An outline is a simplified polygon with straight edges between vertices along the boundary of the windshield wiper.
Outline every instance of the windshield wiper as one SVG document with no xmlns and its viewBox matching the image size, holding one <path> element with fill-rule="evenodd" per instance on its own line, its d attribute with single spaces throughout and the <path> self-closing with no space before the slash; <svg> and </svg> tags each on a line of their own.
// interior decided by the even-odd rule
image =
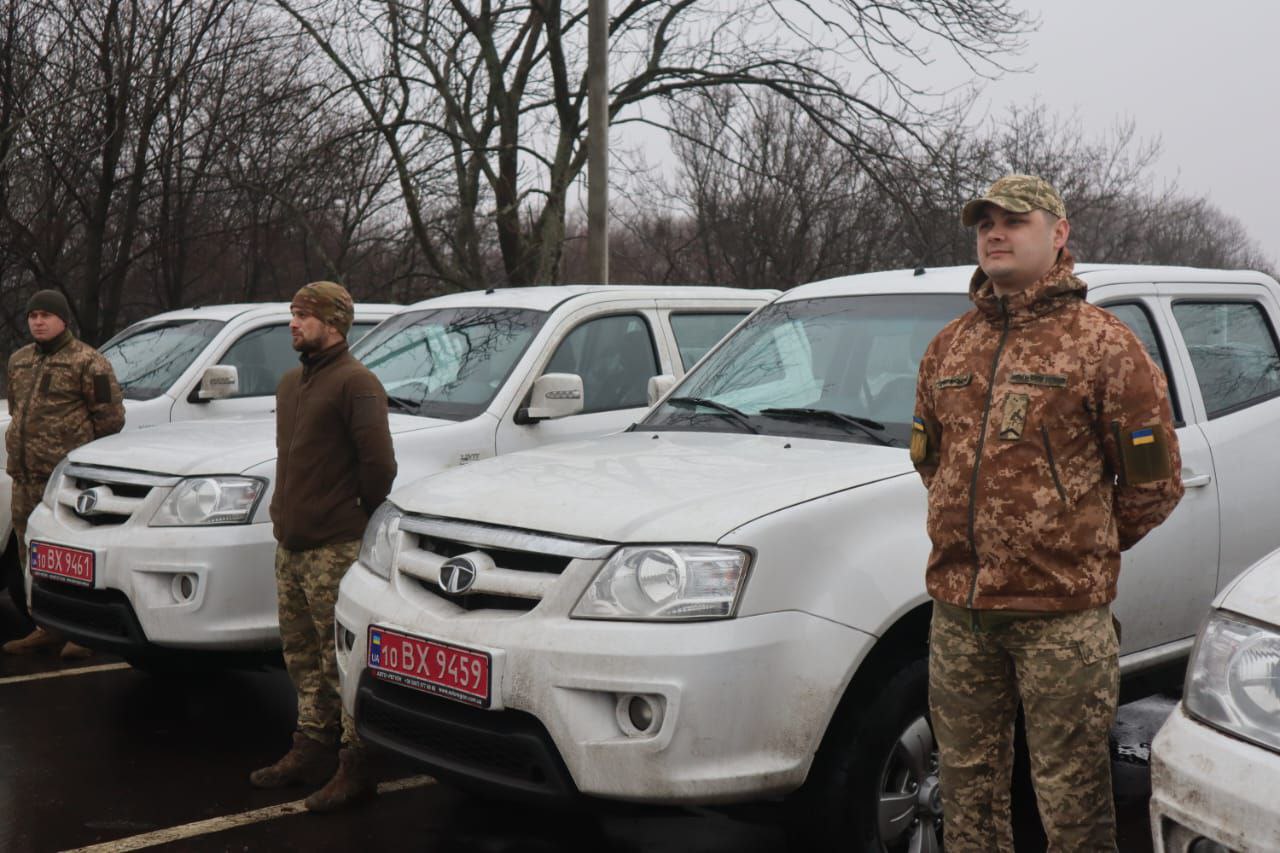
<svg viewBox="0 0 1280 853">
<path fill-rule="evenodd" d="M 410 413 L 418 413 L 421 403 L 408 398 L 388 395 L 387 400 L 389 409 Z"/>
<path fill-rule="evenodd" d="M 702 406 L 723 414 L 746 430 L 754 434 L 760 434 L 760 430 L 753 424 L 745 413 L 731 406 L 708 398 L 698 397 L 681 396 L 669 398 L 666 403 L 693 407 Z"/>
<path fill-rule="evenodd" d="M 853 428 L 884 446 L 894 446 L 894 440 L 878 434 L 887 428 L 884 424 L 868 418 L 847 414 L 833 410 L 807 407 L 785 407 L 781 408 L 763 408 L 759 414 L 779 417 L 818 418 L 837 422 Z"/>
</svg>

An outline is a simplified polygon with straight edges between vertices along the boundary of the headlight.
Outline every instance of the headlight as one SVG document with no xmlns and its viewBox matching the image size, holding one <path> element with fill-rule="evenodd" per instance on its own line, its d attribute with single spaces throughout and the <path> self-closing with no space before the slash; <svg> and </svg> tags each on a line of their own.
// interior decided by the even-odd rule
<svg viewBox="0 0 1280 853">
<path fill-rule="evenodd" d="M 376 575 L 389 580 L 395 555 L 400 520 L 404 514 L 400 509 L 388 501 L 381 504 L 371 517 L 365 531 L 358 558 L 360 562 Z"/>
<path fill-rule="evenodd" d="M 264 480 L 248 477 L 200 477 L 181 480 L 151 519 L 149 527 L 248 524 L 265 487 Z"/>
<path fill-rule="evenodd" d="M 749 554 L 739 550 L 709 546 L 674 545 L 670 546 L 624 546 L 614 553 L 579 600 L 571 615 L 578 618 L 633 620 L 671 620 L 725 618 L 733 615 L 738 595 L 749 564 Z"/>
<path fill-rule="evenodd" d="M 61 482 L 66 468 L 69 464 L 69 459 L 65 457 L 56 465 L 47 482 L 42 498 L 42 502 L 50 509 L 54 509 L 56 505 L 56 497 L 61 486 Z"/>
<path fill-rule="evenodd" d="M 1240 617 L 1215 610 L 1202 631 L 1193 654 L 1184 695 L 1184 706 L 1189 713 L 1208 724 L 1273 750 L 1280 751 L 1280 630 L 1245 621 Z"/>
</svg>

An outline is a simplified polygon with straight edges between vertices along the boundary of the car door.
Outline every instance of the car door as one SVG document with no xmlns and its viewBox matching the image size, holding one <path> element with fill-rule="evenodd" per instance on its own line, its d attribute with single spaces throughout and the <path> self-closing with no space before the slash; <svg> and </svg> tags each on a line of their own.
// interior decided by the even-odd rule
<svg viewBox="0 0 1280 853">
<path fill-rule="evenodd" d="M 1216 591 L 1219 543 L 1218 492 L 1210 446 L 1199 426 L 1198 409 L 1187 404 L 1195 392 L 1172 343 L 1174 337 L 1166 313 L 1153 285 L 1106 285 L 1092 290 L 1096 302 L 1116 315 L 1130 327 L 1168 377 L 1187 492 L 1168 520 L 1123 555 L 1118 594 L 1113 610 L 1122 627 L 1122 653 L 1130 653 L 1184 640 L 1194 635 Z"/>
<path fill-rule="evenodd" d="M 1195 402 L 1202 412 L 1201 428 L 1213 453 L 1216 484 L 1219 498 L 1221 536 L 1216 588 L 1221 589 L 1245 569 L 1280 545 L 1280 530 L 1275 521 L 1275 507 L 1280 504 L 1280 443 L 1276 439 L 1276 426 L 1280 421 L 1280 346 L 1275 329 L 1280 328 L 1280 308 L 1272 291 L 1258 284 L 1227 285 L 1217 283 L 1205 285 L 1180 284 L 1160 286 L 1168 296 L 1168 311 L 1180 335 L 1180 344 L 1195 378 Z"/>
<path fill-rule="evenodd" d="M 553 442 L 591 437 L 618 431 L 635 422 L 647 410 L 647 387 L 650 377 L 673 371 L 672 358 L 656 332 L 657 318 L 653 300 L 608 302 L 569 316 L 548 348 L 548 354 L 526 380 L 524 390 L 501 420 L 496 439 L 496 451 L 500 454 Z M 583 379 L 583 410 L 575 415 L 527 424 L 516 423 L 516 412 L 526 405 L 533 379 L 547 373 L 573 373 Z"/>
</svg>

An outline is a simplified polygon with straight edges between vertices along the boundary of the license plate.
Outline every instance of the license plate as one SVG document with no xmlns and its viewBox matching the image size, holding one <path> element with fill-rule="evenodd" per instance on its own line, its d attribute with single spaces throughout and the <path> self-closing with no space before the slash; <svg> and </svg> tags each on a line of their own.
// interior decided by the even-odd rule
<svg viewBox="0 0 1280 853">
<path fill-rule="evenodd" d="M 368 666 L 373 675 L 379 679 L 484 708 L 490 707 L 490 681 L 491 657 L 489 653 L 443 643 L 376 626 L 370 626 L 368 640 Z"/>
<path fill-rule="evenodd" d="M 48 578 L 86 587 L 93 587 L 95 572 L 95 553 L 91 551 L 36 541 L 31 541 L 29 551 L 29 568 L 32 575 Z"/>
</svg>

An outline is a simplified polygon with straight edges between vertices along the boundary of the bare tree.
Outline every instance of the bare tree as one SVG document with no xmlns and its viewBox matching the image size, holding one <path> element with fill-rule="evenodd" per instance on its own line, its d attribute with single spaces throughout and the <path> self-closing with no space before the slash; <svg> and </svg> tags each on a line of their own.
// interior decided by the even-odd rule
<svg viewBox="0 0 1280 853">
<path fill-rule="evenodd" d="M 392 156 L 411 229 L 433 274 L 449 287 L 470 288 L 486 284 L 496 272 L 510 284 L 557 281 L 566 229 L 568 192 L 585 167 L 585 82 L 586 2 L 567 4 L 557 0 L 491 0 L 409 4 L 394 0 L 276 0 L 310 36 L 340 72 Z M 783 4 L 766 0 L 728 5 L 707 0 L 630 0 L 615 5 L 610 25 L 611 124 L 625 134 L 629 122 L 676 130 L 664 106 L 710 90 L 771 92 L 805 112 L 814 129 L 870 174 L 895 153 L 882 147 L 887 127 L 918 138 L 945 107 L 909 84 L 895 64 L 928 59 L 927 47 L 945 45 L 978 72 L 998 72 L 998 59 L 1016 46 L 1030 22 L 1008 2 L 811 0 Z"/>
</svg>

